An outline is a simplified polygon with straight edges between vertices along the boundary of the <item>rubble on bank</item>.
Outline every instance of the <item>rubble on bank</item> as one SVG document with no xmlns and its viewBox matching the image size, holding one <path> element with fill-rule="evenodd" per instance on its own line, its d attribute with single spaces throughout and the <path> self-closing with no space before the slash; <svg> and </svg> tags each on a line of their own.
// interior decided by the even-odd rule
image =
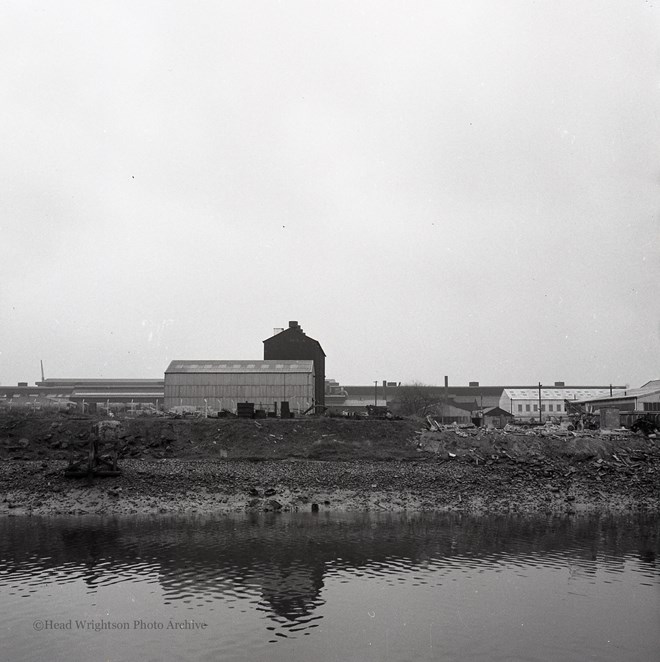
<svg viewBox="0 0 660 662">
<path fill-rule="evenodd" d="M 161 420 L 126 424 L 121 441 L 121 476 L 91 480 L 64 478 L 69 443 L 84 439 L 89 421 L 0 421 L 0 515 L 181 513 L 193 512 L 367 510 L 435 510 L 469 512 L 560 513 L 568 515 L 596 510 L 660 512 L 660 444 L 654 439 L 626 432 L 603 434 L 587 432 L 571 434 L 549 429 L 538 431 L 489 430 L 440 426 L 431 431 L 419 421 L 355 421 L 316 419 L 293 421 L 175 421 Z"/>
</svg>

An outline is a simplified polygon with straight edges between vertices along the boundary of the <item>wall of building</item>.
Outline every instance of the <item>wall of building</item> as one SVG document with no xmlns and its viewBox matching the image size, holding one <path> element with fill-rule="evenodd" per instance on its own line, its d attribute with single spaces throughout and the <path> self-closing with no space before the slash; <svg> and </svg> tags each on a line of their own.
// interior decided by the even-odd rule
<svg viewBox="0 0 660 662">
<path fill-rule="evenodd" d="M 488 427 L 503 428 L 513 419 L 504 415 L 493 415 L 485 414 L 483 421 L 484 425 Z"/>
<path fill-rule="evenodd" d="M 312 360 L 314 364 L 315 381 L 314 390 L 314 396 L 315 404 L 323 406 L 325 402 L 325 355 L 321 346 L 318 341 L 306 335 L 296 321 L 290 321 L 288 328 L 264 341 L 264 360 Z"/>
<path fill-rule="evenodd" d="M 293 372 L 279 373 L 248 372 L 238 373 L 206 373 L 165 373 L 165 409 L 171 409 L 178 406 L 193 407 L 200 410 L 218 411 L 222 409 L 235 410 L 238 402 L 254 402 L 256 408 L 272 409 L 274 403 L 289 402 L 291 410 L 299 412 L 307 410 L 312 404 L 314 396 L 314 376 L 312 372 L 298 373 Z"/>
<path fill-rule="evenodd" d="M 538 420 L 540 415 L 545 421 L 548 417 L 565 418 L 568 414 L 565 403 L 566 400 L 576 402 L 585 398 L 610 396 L 610 387 L 591 386 L 587 387 L 571 386 L 562 386 L 556 385 L 555 387 L 541 388 L 541 396 L 539 404 L 539 390 L 532 387 L 509 387 L 505 388 L 500 399 L 499 407 L 505 411 L 510 412 L 518 420 Z"/>
<path fill-rule="evenodd" d="M 646 394 L 640 389 L 635 389 L 633 393 L 617 397 L 605 398 L 601 400 L 593 400 L 585 403 L 588 410 L 595 411 L 605 407 L 611 407 L 616 408 L 623 412 L 626 411 L 660 411 L 660 390 L 651 389 Z"/>
<path fill-rule="evenodd" d="M 655 392 L 647 395 L 643 395 L 638 397 L 638 409 L 640 410 L 652 412 L 660 412 L 660 392 Z"/>
<path fill-rule="evenodd" d="M 536 399 L 523 399 L 507 400 L 501 408 L 512 413 L 515 418 L 520 419 L 529 419 L 534 418 L 538 420 L 539 416 L 539 401 L 537 397 Z M 542 399 L 540 412 L 544 418 L 547 416 L 566 416 L 567 414 L 563 399 Z"/>
<path fill-rule="evenodd" d="M 49 406 L 59 409 L 66 408 L 73 404 L 87 411 L 87 407 L 92 404 L 121 403 L 128 405 L 149 405 L 155 408 L 162 406 L 164 397 L 164 381 L 153 379 L 66 379 L 53 378 L 40 381 L 33 387 L 0 387 L 0 406 L 14 407 L 32 403 L 37 408 L 45 408 Z"/>
</svg>

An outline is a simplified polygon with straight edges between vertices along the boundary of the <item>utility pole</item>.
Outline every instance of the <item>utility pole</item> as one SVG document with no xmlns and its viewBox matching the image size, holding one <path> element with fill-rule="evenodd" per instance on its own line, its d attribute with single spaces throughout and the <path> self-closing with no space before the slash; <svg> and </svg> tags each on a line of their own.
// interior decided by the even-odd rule
<svg viewBox="0 0 660 662">
<path fill-rule="evenodd" d="M 541 390 L 542 386 L 540 382 L 539 381 L 538 388 L 539 409 L 539 422 L 541 423 L 543 422 L 542 415 L 542 401 Z"/>
</svg>

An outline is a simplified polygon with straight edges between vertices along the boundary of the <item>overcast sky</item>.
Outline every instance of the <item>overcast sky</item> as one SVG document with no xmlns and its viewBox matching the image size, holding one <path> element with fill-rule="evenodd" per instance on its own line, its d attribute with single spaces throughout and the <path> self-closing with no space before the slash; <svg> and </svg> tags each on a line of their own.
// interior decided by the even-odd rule
<svg viewBox="0 0 660 662">
<path fill-rule="evenodd" d="M 660 7 L 642 0 L 383 1 L 111 1 L 5 0 L 0 7 L 0 383 L 39 380 L 41 358 L 48 377 L 160 378 L 172 359 L 262 359 L 262 341 L 294 319 L 325 348 L 326 375 L 348 385 L 386 380 L 488 384 L 550 383 L 639 385 L 660 375 Z"/>
</svg>

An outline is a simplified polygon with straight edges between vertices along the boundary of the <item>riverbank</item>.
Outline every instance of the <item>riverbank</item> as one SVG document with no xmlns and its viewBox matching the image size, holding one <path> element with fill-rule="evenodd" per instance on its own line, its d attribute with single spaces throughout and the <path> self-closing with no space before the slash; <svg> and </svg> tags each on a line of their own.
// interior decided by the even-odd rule
<svg viewBox="0 0 660 662">
<path fill-rule="evenodd" d="M 519 432 L 460 430 L 425 431 L 420 421 L 351 421 L 331 419 L 242 421 L 152 419 L 123 422 L 120 443 L 120 477 L 71 479 L 63 477 L 71 444 L 85 444 L 92 423 L 88 420 L 10 420 L 0 421 L 0 515 L 139 514 L 328 510 L 455 511 L 478 514 L 492 512 L 505 513 L 660 512 L 660 449 L 656 441 L 628 433 L 572 435 L 555 429 Z"/>
</svg>

